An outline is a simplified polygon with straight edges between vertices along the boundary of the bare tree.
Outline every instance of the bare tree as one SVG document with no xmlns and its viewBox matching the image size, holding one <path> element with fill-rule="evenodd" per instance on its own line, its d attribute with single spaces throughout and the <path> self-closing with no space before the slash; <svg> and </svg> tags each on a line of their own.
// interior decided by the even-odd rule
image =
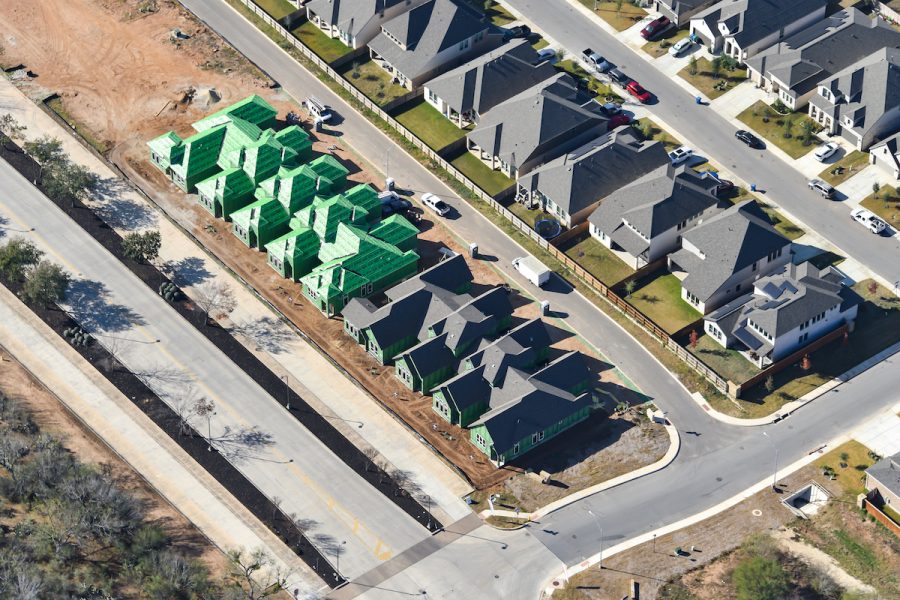
<svg viewBox="0 0 900 600">
<path fill-rule="evenodd" d="M 378 452 L 372 447 L 370 447 L 365 449 L 363 453 L 366 458 L 365 467 L 365 471 L 368 472 L 371 466 L 373 466 L 378 455 Z"/>
<path fill-rule="evenodd" d="M 197 305 L 203 312 L 204 319 L 203 322 L 206 323 L 210 317 L 217 318 L 231 313 L 236 308 L 236 302 L 231 288 L 228 283 L 221 281 L 208 281 L 196 287 L 194 294 L 194 300 Z"/>
<path fill-rule="evenodd" d="M 287 580 L 286 574 L 275 565 L 271 557 L 260 548 L 250 553 L 239 551 L 229 552 L 230 568 L 228 579 L 233 586 L 230 598 L 246 600 L 259 600 L 274 596 L 286 590 Z"/>
<path fill-rule="evenodd" d="M 0 130 L 8 136 L 11 140 L 23 139 L 23 133 L 27 128 L 19 123 L 11 114 L 7 113 L 0 115 Z"/>
<path fill-rule="evenodd" d="M 215 403 L 205 398 L 200 398 L 194 403 L 193 412 L 198 416 L 206 419 L 208 432 L 206 438 L 208 445 L 207 451 L 212 451 L 211 422 L 211 418 L 215 413 Z"/>
</svg>

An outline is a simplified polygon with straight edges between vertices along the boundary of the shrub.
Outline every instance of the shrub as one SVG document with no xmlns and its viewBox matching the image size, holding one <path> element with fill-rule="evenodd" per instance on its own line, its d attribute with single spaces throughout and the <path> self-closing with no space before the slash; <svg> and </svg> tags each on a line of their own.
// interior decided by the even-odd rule
<svg viewBox="0 0 900 600">
<path fill-rule="evenodd" d="M 789 580 L 787 574 L 779 563 L 775 560 L 758 556 L 754 556 L 744 560 L 735 568 L 732 577 L 735 588 L 737 600 L 780 600 L 784 598 L 789 588 Z"/>
<path fill-rule="evenodd" d="M 12 281 L 20 281 L 25 278 L 26 274 L 38 264 L 43 254 L 33 243 L 23 238 L 13 238 L 0 247 L 0 274 Z"/>
</svg>

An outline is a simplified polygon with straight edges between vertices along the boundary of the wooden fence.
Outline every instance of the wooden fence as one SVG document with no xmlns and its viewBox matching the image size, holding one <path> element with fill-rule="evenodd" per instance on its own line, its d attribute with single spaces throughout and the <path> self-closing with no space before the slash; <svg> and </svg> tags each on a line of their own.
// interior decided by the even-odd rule
<svg viewBox="0 0 900 600">
<path fill-rule="evenodd" d="M 870 497 L 866 497 L 863 501 L 865 510 L 895 535 L 900 537 L 900 526 L 875 505 Z"/>
<path fill-rule="evenodd" d="M 239 0 L 249 9 L 365 107 L 384 121 L 442 169 L 447 172 L 478 198 L 485 202 L 514 226 L 518 230 L 561 263 L 598 294 L 648 333 L 692 368 L 705 377 L 721 392 L 727 393 L 729 383 L 701 361 L 688 352 L 651 319 L 620 297 L 594 276 L 541 236 L 530 226 L 498 202 L 515 192 L 515 184 L 494 196 L 487 193 L 387 112 L 357 89 L 339 73 L 251 0 Z"/>
</svg>

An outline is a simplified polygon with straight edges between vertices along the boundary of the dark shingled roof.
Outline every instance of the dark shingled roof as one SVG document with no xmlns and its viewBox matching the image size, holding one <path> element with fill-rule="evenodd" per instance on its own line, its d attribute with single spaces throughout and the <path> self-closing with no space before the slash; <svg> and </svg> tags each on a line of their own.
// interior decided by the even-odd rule
<svg viewBox="0 0 900 600">
<path fill-rule="evenodd" d="M 401 356 L 406 359 L 407 364 L 422 378 L 438 370 L 443 366 L 454 363 L 455 359 L 450 349 L 446 346 L 447 334 L 445 333 L 426 340 L 404 352 Z"/>
<path fill-rule="evenodd" d="M 754 200 L 748 200 L 719 213 L 684 234 L 682 238 L 695 246 L 705 257 L 698 256 L 685 247 L 670 255 L 670 261 L 688 273 L 682 283 L 683 287 L 704 302 L 714 294 L 731 275 L 789 244 L 789 240 L 776 231 L 768 218 Z"/>
<path fill-rule="evenodd" d="M 354 35 L 367 23 L 374 17 L 383 11 L 394 6 L 407 1 L 408 0 L 310 0 L 305 5 L 310 11 L 324 20 L 331 25 L 335 25 L 340 29 Z"/>
<path fill-rule="evenodd" d="M 435 323 L 431 329 L 436 334 L 447 334 L 446 345 L 453 350 L 476 341 L 496 329 L 498 320 L 511 315 L 513 311 L 506 288 L 496 287 L 475 298 L 442 320 Z"/>
<path fill-rule="evenodd" d="M 511 330 L 504 336 L 477 352 L 471 355 L 466 359 L 474 366 L 485 366 L 484 377 L 494 388 L 502 386 L 508 368 L 527 368 L 535 362 L 538 350 L 549 347 L 552 342 L 550 334 L 545 324 L 539 317 L 526 322 Z"/>
<path fill-rule="evenodd" d="M 418 274 L 418 275 L 396 285 L 385 292 L 389 299 L 394 300 L 424 287 L 431 286 L 448 290 L 457 289 L 474 280 L 464 256 L 457 254 L 444 260 Z"/>
<path fill-rule="evenodd" d="M 553 77 L 558 71 L 547 61 L 534 65 L 538 58 L 537 53 L 525 39 L 517 39 L 442 75 L 429 81 L 425 86 L 459 113 L 466 113 L 473 110 L 481 114 L 488 112 L 493 107 L 540 82 Z"/>
<path fill-rule="evenodd" d="M 865 472 L 871 476 L 879 482 L 881 486 L 891 491 L 895 495 L 900 496 L 900 453 L 891 456 L 883 458 L 867 469 Z"/>
<path fill-rule="evenodd" d="M 742 47 L 747 47 L 768 36 L 779 31 L 786 25 L 793 23 L 825 6 L 828 0 L 724 0 L 694 17 L 699 19 L 718 11 L 718 23 L 725 23 L 735 40 Z"/>
</svg>

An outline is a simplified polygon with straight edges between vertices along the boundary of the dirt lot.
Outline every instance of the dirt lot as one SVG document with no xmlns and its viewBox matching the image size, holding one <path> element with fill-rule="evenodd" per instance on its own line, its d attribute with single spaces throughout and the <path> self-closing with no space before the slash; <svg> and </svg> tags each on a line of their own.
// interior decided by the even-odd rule
<svg viewBox="0 0 900 600">
<path fill-rule="evenodd" d="M 632 578 L 639 582 L 641 599 L 656 598 L 661 586 L 671 580 L 691 593 L 683 599 L 712 600 L 734 597 L 730 576 L 740 557 L 733 551 L 752 534 L 762 532 L 774 533 L 788 526 L 792 531 L 788 535 L 809 543 L 837 559 L 840 566 L 850 574 L 873 586 L 886 598 L 900 595 L 900 542 L 880 525 L 861 518 L 853 500 L 860 485 L 860 470 L 854 465 L 871 461 L 857 460 L 859 444 L 851 442 L 830 452 L 816 462 L 778 480 L 783 493 L 775 495 L 769 487 L 716 516 L 623 552 L 603 561 L 602 572 L 595 567 L 574 577 L 567 588 L 554 596 L 567 600 L 620 598 L 626 595 Z M 799 520 L 779 502 L 783 497 L 811 481 L 816 481 L 834 495 L 832 499 L 817 515 L 808 520 Z M 837 477 L 834 481 L 822 476 L 822 465 L 829 465 L 836 469 Z M 838 467 L 840 453 L 845 451 L 851 454 L 850 467 Z M 675 546 L 688 550 L 685 556 L 674 556 Z M 794 563 L 792 557 L 784 564 L 790 572 Z M 841 539 L 850 540 L 850 544 L 841 544 Z"/>
<path fill-rule="evenodd" d="M 211 110 L 205 102 L 182 102 L 190 89 L 216 89 L 222 106 L 254 93 L 260 94 L 280 110 L 288 110 L 287 98 L 269 87 L 270 81 L 173 0 L 35 0 L 30 2 L 0 2 L 0 45 L 5 49 L 0 61 L 4 66 L 23 65 L 38 76 L 22 87 L 33 97 L 42 98 L 54 92 L 61 96 L 67 112 L 110 146 L 132 139 L 146 140 L 168 129 L 184 132 L 189 124 Z M 191 38 L 172 42 L 171 33 L 176 27 Z M 156 12 L 140 12 L 141 7 L 156 7 Z"/>
<path fill-rule="evenodd" d="M 228 570 L 228 559 L 192 526 L 189 521 L 151 488 L 128 464 L 123 461 L 67 411 L 56 398 L 37 381 L 2 348 L 0 348 L 0 390 L 30 411 L 41 430 L 64 440 L 66 447 L 84 463 L 109 465 L 114 476 L 123 481 L 130 493 L 140 500 L 146 508 L 148 518 L 161 524 L 174 541 L 189 555 L 201 559 L 209 568 L 212 578 L 216 579 Z"/>
</svg>

